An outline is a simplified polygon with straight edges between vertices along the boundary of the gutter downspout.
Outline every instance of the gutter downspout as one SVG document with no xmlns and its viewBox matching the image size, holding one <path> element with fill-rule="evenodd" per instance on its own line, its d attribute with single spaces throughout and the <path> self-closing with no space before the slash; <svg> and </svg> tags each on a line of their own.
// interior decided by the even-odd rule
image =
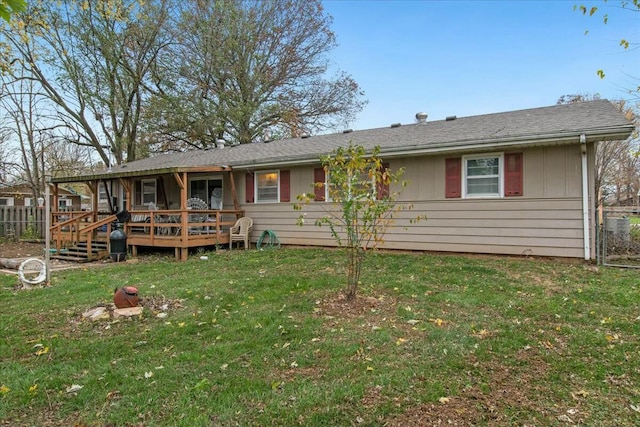
<svg viewBox="0 0 640 427">
<path fill-rule="evenodd" d="M 589 195 L 588 180 L 587 153 L 586 137 L 585 134 L 580 134 L 580 143 L 582 171 L 582 199 L 583 221 L 584 258 L 586 260 L 590 260 L 590 239 L 589 216 L 588 193 Z"/>
</svg>

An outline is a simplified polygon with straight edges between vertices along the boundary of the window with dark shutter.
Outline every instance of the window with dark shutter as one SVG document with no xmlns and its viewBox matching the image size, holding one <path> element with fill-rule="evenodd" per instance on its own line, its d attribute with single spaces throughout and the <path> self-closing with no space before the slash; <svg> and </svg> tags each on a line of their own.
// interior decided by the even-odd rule
<svg viewBox="0 0 640 427">
<path fill-rule="evenodd" d="M 246 173 L 245 182 L 245 192 L 246 202 L 249 203 L 254 203 L 254 178 L 253 174 L 249 173 Z"/>
<path fill-rule="evenodd" d="M 314 201 L 325 201 L 326 197 L 326 178 L 324 168 L 314 168 L 314 196 L 315 194 Z"/>
<path fill-rule="evenodd" d="M 504 156 L 505 162 L 504 183 L 505 186 L 504 191 L 505 197 L 522 196 L 523 194 L 523 153 L 506 153 Z"/>
<path fill-rule="evenodd" d="M 461 198 L 461 175 L 462 171 L 461 167 L 462 163 L 462 158 L 446 158 L 445 161 L 446 176 L 445 179 L 445 198 Z"/>
<path fill-rule="evenodd" d="M 377 190 L 377 200 L 381 200 L 389 196 L 389 192 L 390 190 L 389 185 L 384 183 L 378 182 L 377 184 L 376 182 Z M 389 163 L 383 163 L 381 167 L 381 172 L 384 174 L 389 168 Z"/>
<path fill-rule="evenodd" d="M 290 202 L 290 170 L 280 170 L 280 202 Z"/>
</svg>

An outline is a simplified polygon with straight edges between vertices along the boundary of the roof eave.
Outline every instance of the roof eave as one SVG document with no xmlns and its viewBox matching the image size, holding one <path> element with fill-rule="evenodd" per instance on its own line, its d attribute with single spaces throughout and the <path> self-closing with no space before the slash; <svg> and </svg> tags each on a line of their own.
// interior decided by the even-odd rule
<svg viewBox="0 0 640 427">
<path fill-rule="evenodd" d="M 479 141 L 474 140 L 459 142 L 447 142 L 425 146 L 424 144 L 381 149 L 381 155 L 385 157 L 400 157 L 408 155 L 425 154 L 442 154 L 464 152 L 472 152 L 523 147 L 540 146 L 547 146 L 580 143 L 580 135 L 585 135 L 589 143 L 598 141 L 611 140 L 609 141 L 624 140 L 629 137 L 635 126 L 631 124 L 627 126 L 618 126 L 611 128 L 604 128 L 554 133 L 543 135 L 529 135 L 517 137 L 497 138 Z M 319 156 L 298 156 L 300 157 L 279 158 L 263 161 L 248 162 L 234 165 L 234 169 L 252 169 L 291 166 L 300 166 L 319 163 Z"/>
<path fill-rule="evenodd" d="M 97 174 L 84 175 L 52 178 L 51 182 L 56 183 L 84 182 L 91 181 L 107 180 L 121 178 L 129 178 L 161 175 L 188 172 L 186 173 L 203 172 L 222 172 L 232 170 L 227 166 L 208 166 L 186 167 L 174 167 L 155 169 L 128 171 L 124 170 L 127 164 L 121 166 L 121 170 Z"/>
</svg>

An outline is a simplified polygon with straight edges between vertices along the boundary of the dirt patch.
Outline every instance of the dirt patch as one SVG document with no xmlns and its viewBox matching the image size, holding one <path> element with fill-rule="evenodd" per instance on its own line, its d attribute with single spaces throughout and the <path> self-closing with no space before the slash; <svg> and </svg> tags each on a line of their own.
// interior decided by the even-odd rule
<svg viewBox="0 0 640 427">
<path fill-rule="evenodd" d="M 44 255 L 45 243 L 23 242 L 18 242 L 6 242 L 0 243 L 0 258 L 19 259 L 33 257 L 41 257 Z"/>
<path fill-rule="evenodd" d="M 343 292 L 338 292 L 330 295 L 316 303 L 316 314 L 329 317 L 337 317 L 343 319 L 361 318 L 364 314 L 375 312 L 389 312 L 394 309 L 396 303 L 392 298 L 386 295 L 382 295 L 378 297 L 357 295 L 354 300 L 348 300 Z"/>
</svg>

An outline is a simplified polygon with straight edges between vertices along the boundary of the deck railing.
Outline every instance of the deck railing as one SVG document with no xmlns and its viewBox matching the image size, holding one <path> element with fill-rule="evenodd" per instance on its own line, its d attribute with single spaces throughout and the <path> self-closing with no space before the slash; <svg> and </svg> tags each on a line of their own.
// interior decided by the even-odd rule
<svg viewBox="0 0 640 427">
<path fill-rule="evenodd" d="M 244 215 L 244 210 L 132 210 L 130 220 L 123 224 L 123 228 L 127 236 L 127 245 L 134 246 L 166 247 L 185 248 L 200 246 L 228 244 L 230 239 L 229 234 L 229 228 L 233 226 L 236 220 Z M 100 239 L 109 243 L 109 234 L 113 229 L 113 225 L 117 220 L 117 215 L 101 215 L 94 212 L 54 212 L 52 221 L 51 234 L 57 250 L 74 246 L 81 242 L 86 243 L 89 252 L 93 243 Z"/>
</svg>

